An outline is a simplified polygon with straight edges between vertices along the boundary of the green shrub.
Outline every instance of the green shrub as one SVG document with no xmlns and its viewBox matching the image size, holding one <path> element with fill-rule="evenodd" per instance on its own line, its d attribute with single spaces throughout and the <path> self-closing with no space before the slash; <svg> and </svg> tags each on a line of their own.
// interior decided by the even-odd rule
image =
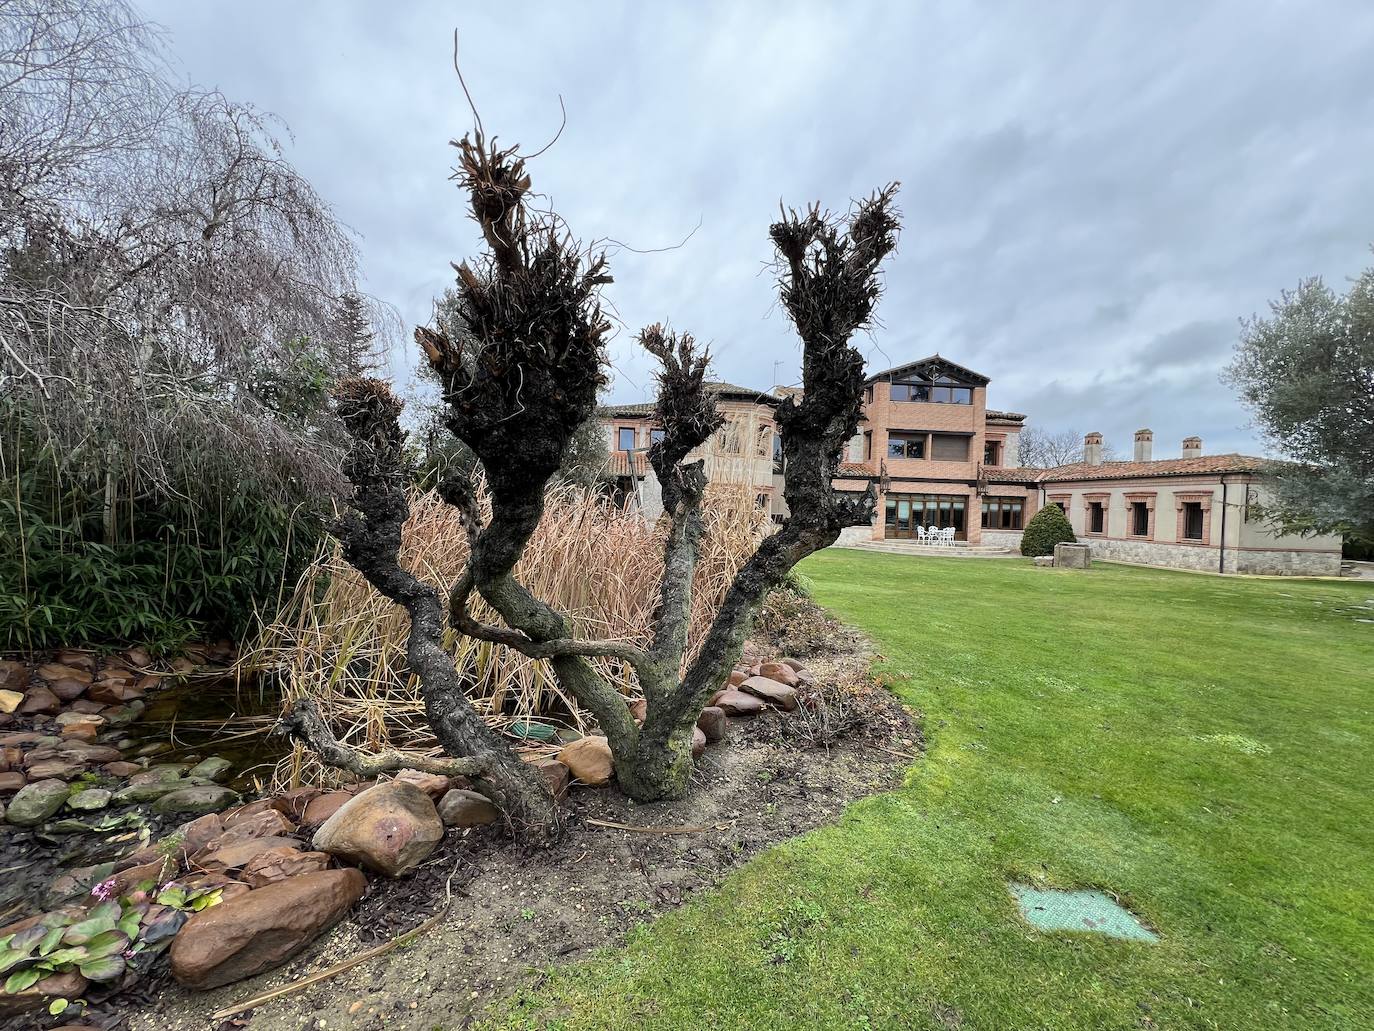
<svg viewBox="0 0 1374 1031">
<path fill-rule="evenodd" d="M 0 651 L 44 649 L 65 646 L 143 644 L 157 653 L 171 651 L 189 639 L 223 635 L 237 636 L 249 629 L 256 610 L 274 611 L 314 555 L 324 526 L 320 513 L 267 497 L 245 478 L 233 484 L 209 482 L 195 497 L 121 482 L 117 497 L 119 519 L 113 540 L 105 529 L 103 484 L 64 469 L 11 419 L 0 447 Z"/>
<path fill-rule="evenodd" d="M 1052 555 L 1056 544 L 1076 542 L 1076 538 L 1067 517 L 1057 504 L 1049 504 L 1034 515 L 1024 529 L 1021 542 L 1021 554 L 1032 557 Z"/>
</svg>

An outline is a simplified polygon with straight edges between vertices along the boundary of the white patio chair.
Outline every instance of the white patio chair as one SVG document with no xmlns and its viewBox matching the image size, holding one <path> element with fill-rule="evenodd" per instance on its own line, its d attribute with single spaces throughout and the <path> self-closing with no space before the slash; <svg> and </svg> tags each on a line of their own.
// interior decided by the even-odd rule
<svg viewBox="0 0 1374 1031">
<path fill-rule="evenodd" d="M 917 525 L 915 527 L 918 543 L 923 544 L 928 544 L 929 541 L 926 529 L 923 526 Z"/>
</svg>

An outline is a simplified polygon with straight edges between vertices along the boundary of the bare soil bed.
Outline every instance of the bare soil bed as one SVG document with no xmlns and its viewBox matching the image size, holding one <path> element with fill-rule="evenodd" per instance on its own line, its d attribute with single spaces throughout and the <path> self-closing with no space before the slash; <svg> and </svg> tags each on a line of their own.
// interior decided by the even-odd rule
<svg viewBox="0 0 1374 1031">
<path fill-rule="evenodd" d="M 135 1031 L 244 1027 L 304 1031 L 328 1028 L 462 1028 L 484 1008 L 545 968 L 620 940 L 636 924 L 673 909 L 767 846 L 833 821 L 849 802 L 895 786 L 922 743 L 910 713 L 879 688 L 855 696 L 845 736 L 827 748 L 803 739 L 795 714 L 770 714 L 731 722 L 728 736 L 699 759 L 692 794 L 679 802 L 637 805 L 614 789 L 575 789 L 565 804 L 568 829 L 556 846 L 541 851 L 524 851 L 489 827 L 453 833 L 418 871 L 395 881 L 374 880 L 354 917 L 334 929 L 294 962 L 263 976 L 199 994 L 167 982 L 126 1013 Z M 446 908 L 444 919 L 406 944 L 291 996 L 229 1018 L 214 1015 L 268 991 L 299 981 L 419 925 Z M 811 662 L 817 672 L 843 683 L 868 661 L 850 641 L 851 651 Z M 593 821 L 679 831 L 675 833 L 622 830 Z"/>
</svg>

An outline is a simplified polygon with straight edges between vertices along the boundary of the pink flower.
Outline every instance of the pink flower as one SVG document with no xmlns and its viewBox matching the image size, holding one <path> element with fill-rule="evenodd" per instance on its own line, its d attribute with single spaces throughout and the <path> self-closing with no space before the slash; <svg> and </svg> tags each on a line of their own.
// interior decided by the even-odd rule
<svg viewBox="0 0 1374 1031">
<path fill-rule="evenodd" d="M 102 901 L 107 901 L 113 897 L 116 881 L 116 877 L 111 877 L 99 883 L 92 888 L 91 893 L 94 897 Z"/>
</svg>

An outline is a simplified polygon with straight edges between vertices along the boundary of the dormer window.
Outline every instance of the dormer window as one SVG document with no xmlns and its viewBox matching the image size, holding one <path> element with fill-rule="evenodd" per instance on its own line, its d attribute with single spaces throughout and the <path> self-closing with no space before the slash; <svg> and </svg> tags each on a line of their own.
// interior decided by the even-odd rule
<svg viewBox="0 0 1374 1031">
<path fill-rule="evenodd" d="M 630 451 L 635 449 L 636 432 L 633 427 L 622 427 L 618 429 L 617 438 L 617 450 L 624 451 Z"/>
</svg>

